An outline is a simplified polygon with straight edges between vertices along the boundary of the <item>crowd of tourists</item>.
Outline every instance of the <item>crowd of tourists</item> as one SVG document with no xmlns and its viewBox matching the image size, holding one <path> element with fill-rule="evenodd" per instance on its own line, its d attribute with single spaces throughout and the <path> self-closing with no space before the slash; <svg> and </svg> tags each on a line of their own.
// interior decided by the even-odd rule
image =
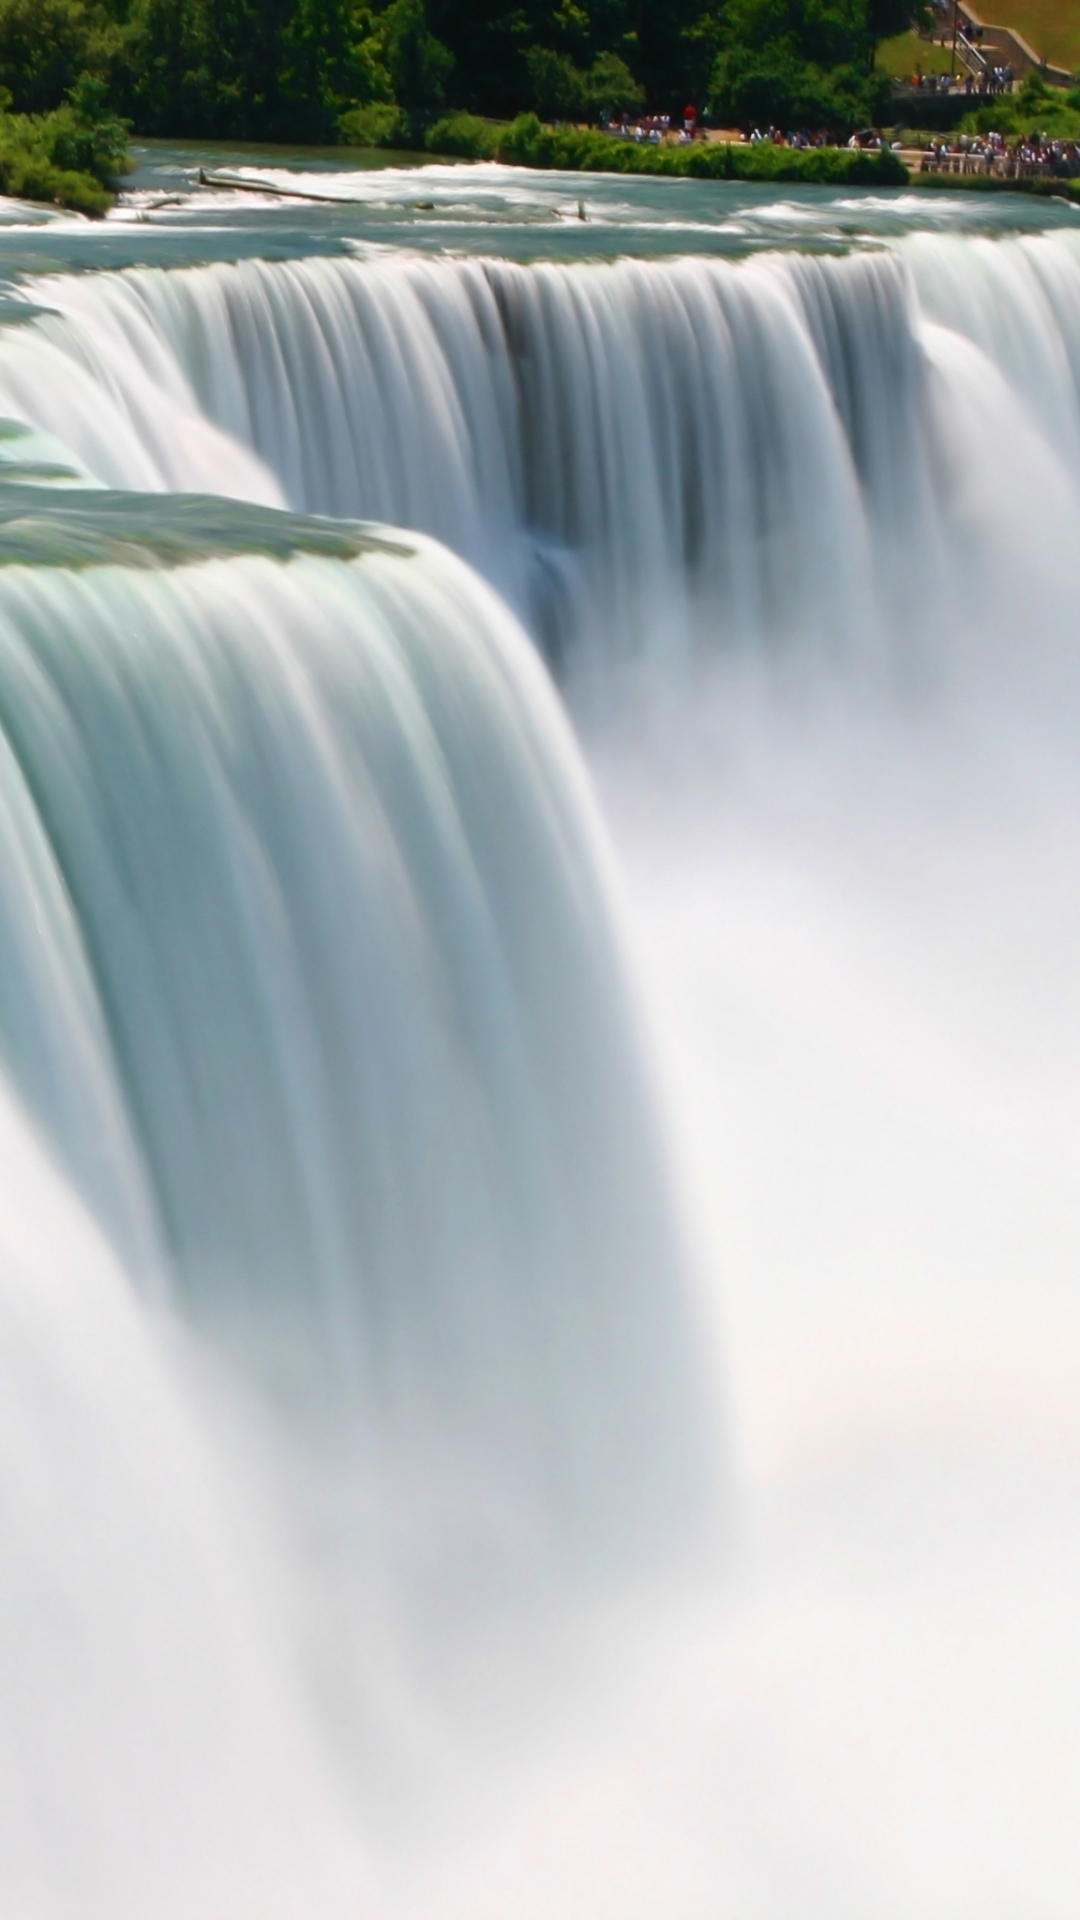
<svg viewBox="0 0 1080 1920">
<path fill-rule="evenodd" d="M 707 137 L 694 107 L 688 106 L 685 110 L 680 124 L 669 115 L 643 115 L 633 120 L 628 114 L 616 114 L 601 120 L 601 127 L 611 134 L 638 142 L 658 143 L 667 139 L 685 143 L 700 137 Z M 768 143 L 795 149 L 807 149 L 835 144 L 834 138 L 824 129 L 814 131 L 804 128 L 788 132 L 770 124 L 764 130 L 755 126 L 748 136 L 734 132 L 722 136 L 737 141 L 747 138 L 750 144 Z"/>
<path fill-rule="evenodd" d="M 633 117 L 627 112 L 617 112 L 607 117 L 601 117 L 601 128 L 614 135 L 640 143 L 657 144 L 670 137 L 672 122 L 670 114 L 650 114 Z M 688 137 L 684 128 L 683 136 Z"/>
<path fill-rule="evenodd" d="M 1020 169 L 1026 172 L 1036 171 L 1071 179 L 1080 176 L 1080 142 L 1053 140 L 1036 131 L 1018 137 L 1011 143 L 1002 133 L 993 131 L 985 135 L 961 135 L 932 140 L 927 151 L 935 163 L 956 157 L 983 163 L 987 171 Z"/>
<path fill-rule="evenodd" d="M 1016 78 L 1015 68 L 1006 61 L 990 67 L 982 50 L 985 30 L 982 24 L 977 24 L 956 6 L 956 0 L 933 0 L 939 18 L 932 34 L 943 48 L 951 48 L 953 53 L 952 71 L 923 73 L 920 66 L 911 74 L 909 84 L 913 91 L 996 95 L 1011 89 Z M 957 51 L 965 68 L 962 72 L 955 71 Z"/>
<path fill-rule="evenodd" d="M 617 112 L 608 116 L 601 116 L 601 127 L 610 133 L 639 142 L 656 143 L 673 139 L 680 143 L 689 143 L 703 133 L 696 106 L 690 102 L 683 111 L 680 124 L 673 122 L 671 114 L 650 114 L 633 117 L 627 112 Z"/>
<path fill-rule="evenodd" d="M 978 75 L 971 73 L 924 73 L 917 67 L 910 77 L 910 88 L 917 92 L 963 93 L 970 96 L 999 95 L 1012 89 L 1016 75 L 1011 63 L 987 69 Z"/>
<path fill-rule="evenodd" d="M 834 141 L 825 130 L 812 131 L 804 127 L 790 132 L 785 132 L 773 125 L 764 130 L 754 127 L 749 136 L 751 145 L 764 142 L 794 149 L 809 149 L 834 144 Z"/>
</svg>

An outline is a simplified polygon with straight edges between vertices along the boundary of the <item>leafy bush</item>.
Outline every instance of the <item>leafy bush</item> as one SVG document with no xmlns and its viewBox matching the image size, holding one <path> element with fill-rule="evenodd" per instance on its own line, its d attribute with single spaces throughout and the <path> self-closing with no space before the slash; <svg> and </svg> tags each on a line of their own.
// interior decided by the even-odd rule
<svg viewBox="0 0 1080 1920">
<path fill-rule="evenodd" d="M 478 116 L 464 112 L 458 112 L 446 116 L 434 123 L 427 131 L 424 141 L 425 148 L 433 153 L 471 160 L 490 159 L 497 157 L 499 142 L 499 130 L 490 122 Z"/>
<path fill-rule="evenodd" d="M 127 125 L 104 107 L 105 82 L 85 74 L 73 89 L 69 100 L 49 115 L 32 115 L 0 110 L 0 192 L 17 198 L 48 202 L 95 216 L 103 215 L 111 205 L 119 179 L 127 164 Z"/>
<path fill-rule="evenodd" d="M 1011 138 L 1037 131 L 1052 139 L 1074 140 L 1080 138 L 1080 88 L 1067 93 L 1048 87 L 1040 74 L 1032 70 L 1014 93 L 1001 96 L 967 115 L 960 122 L 961 131 L 972 133 L 999 132 Z"/>
<path fill-rule="evenodd" d="M 897 155 L 889 151 L 869 152 L 844 148 L 791 149 L 767 143 L 741 146 L 713 143 L 695 143 L 687 145 L 639 144 L 589 130 L 544 127 L 535 114 L 524 114 L 502 130 L 495 155 L 503 162 L 547 169 L 648 174 L 711 179 L 886 186 L 907 184 L 908 172 Z"/>
<path fill-rule="evenodd" d="M 0 121 L 0 192 L 18 199 L 48 203 L 96 217 L 104 215 L 113 203 L 113 195 L 85 173 L 60 168 L 54 165 L 40 152 L 20 144 L 17 135 L 9 135 L 7 119 Z"/>
<path fill-rule="evenodd" d="M 352 107 L 339 116 L 336 129 L 339 140 L 344 144 L 370 148 L 400 148 L 409 146 L 411 139 L 409 118 L 396 104 L 375 102 L 370 104 Z"/>
<path fill-rule="evenodd" d="M 109 191 L 114 193 L 128 167 L 128 146 L 129 124 L 110 111 L 107 102 L 108 89 L 105 81 L 84 73 L 70 92 L 68 100 L 58 109 L 38 122 L 41 140 L 51 162 L 61 169 L 88 175 Z"/>
</svg>

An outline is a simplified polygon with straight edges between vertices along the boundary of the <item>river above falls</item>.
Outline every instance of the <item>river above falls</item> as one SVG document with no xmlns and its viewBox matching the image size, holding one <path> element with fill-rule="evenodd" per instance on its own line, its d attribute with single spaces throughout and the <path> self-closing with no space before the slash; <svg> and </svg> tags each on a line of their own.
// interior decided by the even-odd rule
<svg viewBox="0 0 1080 1920">
<path fill-rule="evenodd" d="M 488 163 L 457 163 L 369 151 L 140 140 L 132 148 L 134 167 L 114 212 L 101 223 L 12 203 L 0 224 L 0 276 L 84 268 L 191 265 L 213 260 L 366 252 L 384 247 L 491 255 L 519 260 L 705 254 L 736 258 L 779 248 L 830 254 L 879 247 L 919 230 L 988 236 L 1080 228 L 1080 210 L 1064 199 L 923 189 L 874 190 L 534 171 Z M 201 184 L 200 177 L 218 175 L 245 182 L 229 189 Z"/>
</svg>

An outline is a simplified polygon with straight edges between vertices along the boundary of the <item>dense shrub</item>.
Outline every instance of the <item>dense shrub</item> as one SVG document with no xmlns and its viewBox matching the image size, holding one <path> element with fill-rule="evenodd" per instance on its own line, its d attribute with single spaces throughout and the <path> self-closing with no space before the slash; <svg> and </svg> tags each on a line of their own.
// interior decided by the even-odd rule
<svg viewBox="0 0 1080 1920">
<path fill-rule="evenodd" d="M 496 158 L 506 163 L 538 168 L 590 172 L 630 173 L 693 178 L 885 186 L 906 184 L 908 172 L 896 154 L 827 147 L 799 150 L 764 143 L 740 146 L 717 143 L 695 143 L 687 145 L 643 145 L 592 130 L 544 126 L 535 114 L 523 114 L 502 129 L 474 116 L 454 115 L 432 127 L 426 140 L 430 150 L 463 158 Z"/>
<path fill-rule="evenodd" d="M 434 153 L 465 159 L 491 159 L 497 157 L 499 142 L 499 129 L 490 122 L 478 116 L 463 112 L 458 112 L 443 117 L 428 129 L 423 142 L 427 150 Z"/>
<path fill-rule="evenodd" d="M 10 136 L 6 121 L 0 119 L 0 192 L 18 199 L 48 203 L 96 217 L 104 216 L 113 202 L 114 195 L 84 173 L 60 168 L 51 163 L 43 153 L 22 144 L 17 130 Z"/>
<path fill-rule="evenodd" d="M 51 162 L 61 169 L 86 174 L 111 193 L 115 191 L 128 165 L 128 123 L 112 113 L 107 104 L 107 88 L 102 80 L 83 74 L 62 106 L 37 122 L 38 136 Z"/>
<path fill-rule="evenodd" d="M 17 198 L 49 202 L 95 216 L 103 215 L 111 205 L 127 160 L 127 126 L 103 106 L 104 82 L 84 75 L 62 107 L 47 115 L 32 115 L 0 110 L 0 193 Z"/>
<path fill-rule="evenodd" d="M 931 173 L 916 175 L 913 183 L 921 189 L 982 194 L 1018 193 L 1038 198 L 1068 199 L 1074 203 L 1080 203 L 1080 179 L 1069 180 L 1043 177 L 1024 177 L 1012 179 L 977 174 L 961 175 Z"/>
<path fill-rule="evenodd" d="M 1068 93 L 1049 87 L 1037 72 L 1031 70 L 1015 93 L 1000 96 L 964 117 L 959 124 L 963 132 L 984 134 L 995 130 L 1011 138 L 1037 131 L 1049 139 L 1080 140 L 1080 88 Z"/>
<path fill-rule="evenodd" d="M 396 104 L 375 102 L 365 105 L 352 107 L 339 116 L 336 128 L 338 139 L 345 144 L 368 148 L 404 148 L 410 145 L 412 136 L 409 118 Z"/>
</svg>

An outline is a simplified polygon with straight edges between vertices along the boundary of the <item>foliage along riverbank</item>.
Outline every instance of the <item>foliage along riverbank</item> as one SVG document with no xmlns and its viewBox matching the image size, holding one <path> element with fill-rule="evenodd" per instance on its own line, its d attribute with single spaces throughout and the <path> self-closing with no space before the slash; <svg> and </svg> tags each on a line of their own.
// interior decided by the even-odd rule
<svg viewBox="0 0 1080 1920">
<path fill-rule="evenodd" d="M 15 113 L 0 99 L 0 194 L 18 199 L 50 204 L 94 217 L 102 217 L 112 204 L 127 162 L 128 134 L 127 125 L 104 107 L 98 83 L 85 77 L 62 106 L 46 114 Z"/>
<path fill-rule="evenodd" d="M 958 132 L 984 135 L 994 130 L 1011 139 L 1024 136 L 1037 130 L 1044 140 L 1080 141 L 1080 87 L 1067 92 L 1049 87 L 1040 74 L 1031 71 L 1016 91 L 978 106 L 959 122 Z"/>
<path fill-rule="evenodd" d="M 58 107 L 84 74 L 102 83 L 108 106 L 144 136 L 305 144 L 357 143 L 347 123 L 358 111 L 408 128 L 412 138 L 454 109 L 505 122 L 531 109 L 546 123 L 593 124 L 622 111 L 681 115 L 688 103 L 721 125 L 827 129 L 840 138 L 887 115 L 890 79 L 875 68 L 875 48 L 927 13 L 927 0 L 700 0 L 523 0 L 510 11 L 503 0 L 0 0 L 0 81 L 17 113 L 42 115 Z"/>
<path fill-rule="evenodd" d="M 429 152 L 466 159 L 491 159 L 512 165 L 551 170 L 639 174 L 721 180 L 770 181 L 824 185 L 903 186 L 910 176 L 898 155 L 888 151 L 871 152 L 835 147 L 795 149 L 764 142 L 742 145 L 698 141 L 686 145 L 638 143 L 583 128 L 544 126 L 535 114 L 526 112 L 504 127 L 468 113 L 446 115 L 429 129 L 424 144 Z"/>
<path fill-rule="evenodd" d="M 983 175 L 960 175 L 943 173 L 913 174 L 911 184 L 917 188 L 949 192 L 1000 193 L 1018 193 L 1036 197 L 1066 199 L 1074 203 L 1080 203 L 1080 179 L 1034 177 L 1006 178 Z"/>
</svg>

